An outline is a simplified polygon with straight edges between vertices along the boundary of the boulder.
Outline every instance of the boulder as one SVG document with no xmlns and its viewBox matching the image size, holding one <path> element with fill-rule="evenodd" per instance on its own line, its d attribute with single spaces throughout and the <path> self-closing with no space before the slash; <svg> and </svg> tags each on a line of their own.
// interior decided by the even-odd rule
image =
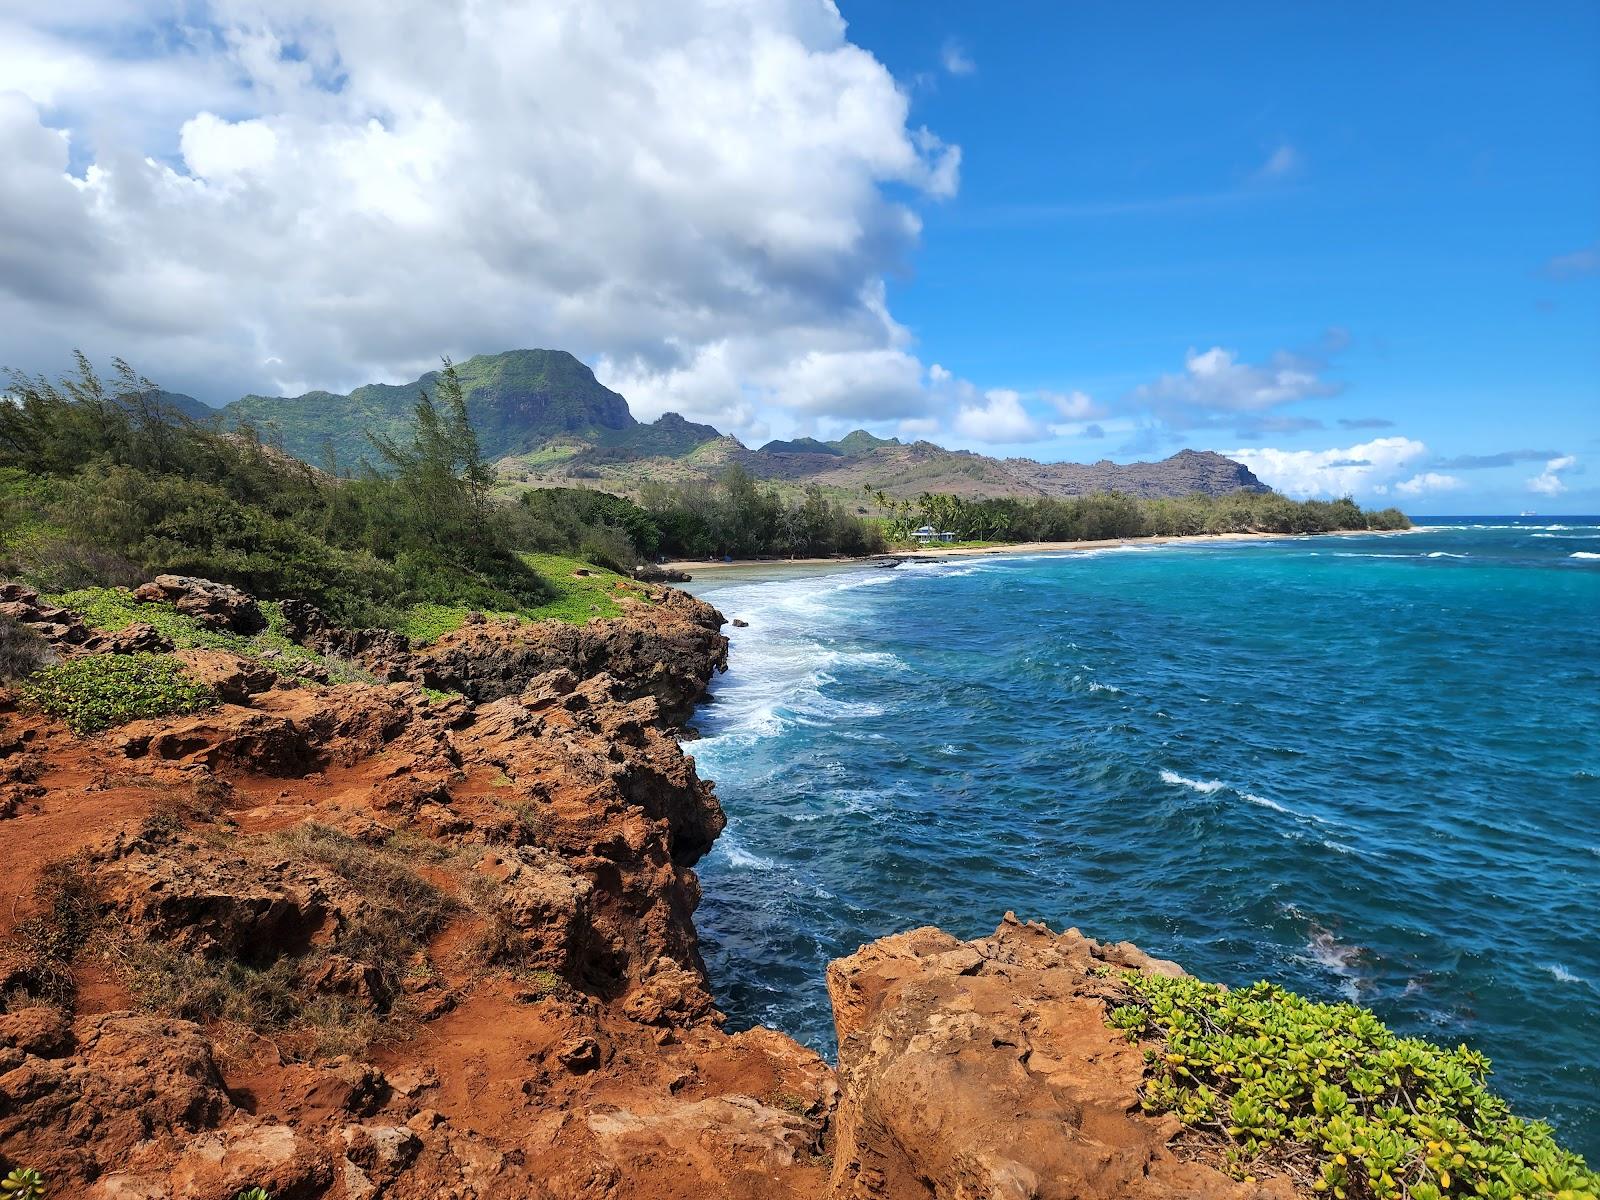
<svg viewBox="0 0 1600 1200">
<path fill-rule="evenodd" d="M 1114 996 L 1104 968 L 1148 968 L 1154 961 L 1094 942 L 1073 930 L 1059 936 L 1009 915 L 993 936 L 964 944 L 937 929 L 921 929 L 881 940 L 829 965 L 828 982 L 840 1044 L 835 1153 L 830 1200 L 1221 1200 L 1292 1200 L 1295 1188 L 1282 1176 L 1251 1184 L 1234 1180 L 1209 1165 L 1175 1154 L 1168 1144 L 1177 1124 L 1147 1119 L 1137 1112 L 1143 1053 L 1106 1025 L 1105 1013 Z"/>
<path fill-rule="evenodd" d="M 102 905 L 130 927 L 186 953 L 268 964 L 281 955 L 301 953 L 333 915 L 332 881 L 283 861 L 261 867 L 220 848 L 195 841 L 141 838 L 114 848 L 108 860 L 94 866 L 94 880 Z"/>
<path fill-rule="evenodd" d="M 247 703 L 250 697 L 270 689 L 280 681 L 278 674 L 258 661 L 220 650 L 201 649 L 184 649 L 174 655 L 183 664 L 187 674 L 210 689 L 219 699 L 236 704 Z M 141 627 L 132 625 L 124 634 Z"/>
<path fill-rule="evenodd" d="M 134 593 L 136 599 L 148 602 L 164 602 L 174 605 L 180 613 L 194 618 L 210 629 L 251 635 L 267 628 L 266 619 L 253 597 L 233 586 L 195 577 L 163 574 L 137 588 Z"/>
<path fill-rule="evenodd" d="M 544 969 L 564 976 L 581 970 L 583 953 L 591 937 L 590 902 L 594 886 L 560 856 L 534 847 L 522 847 L 489 854 L 478 864 L 478 873 L 499 882 L 500 944 L 494 947 L 496 953 L 529 969 Z"/>
</svg>

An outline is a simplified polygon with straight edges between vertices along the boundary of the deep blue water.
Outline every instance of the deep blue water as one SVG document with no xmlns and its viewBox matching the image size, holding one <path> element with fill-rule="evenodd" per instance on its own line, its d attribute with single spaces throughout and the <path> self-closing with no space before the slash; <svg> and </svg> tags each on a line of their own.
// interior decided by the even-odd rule
<svg viewBox="0 0 1600 1200">
<path fill-rule="evenodd" d="M 830 1054 L 835 1047 L 822 973 L 826 962 L 884 934 L 932 923 L 967 938 L 990 932 L 1006 909 L 1105 939 L 1128 939 L 1205 977 L 1232 983 L 1266 977 L 1317 997 L 1359 999 L 1399 1030 L 1475 1045 L 1493 1058 L 1497 1087 L 1594 1161 L 1600 1148 L 1600 518 L 1469 518 L 1413 534 L 1119 548 L 1074 554 L 704 578 L 691 589 L 751 626 L 733 630 L 732 665 L 696 721 L 706 737 L 690 747 L 703 775 L 716 780 L 730 827 L 701 866 L 705 897 L 697 921 L 718 998 L 737 1028 L 767 1022 Z"/>
</svg>

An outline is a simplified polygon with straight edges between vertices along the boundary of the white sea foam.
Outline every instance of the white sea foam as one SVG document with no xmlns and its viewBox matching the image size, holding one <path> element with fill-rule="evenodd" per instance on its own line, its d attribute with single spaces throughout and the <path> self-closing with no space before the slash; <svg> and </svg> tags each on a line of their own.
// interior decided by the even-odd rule
<svg viewBox="0 0 1600 1200">
<path fill-rule="evenodd" d="M 1350 1001 L 1358 1000 L 1366 982 L 1361 971 L 1361 964 L 1366 952 L 1361 947 L 1340 942 L 1331 931 L 1312 922 L 1305 950 L 1311 960 L 1344 980 L 1341 991 Z"/>
<path fill-rule="evenodd" d="M 1182 786 L 1203 794 L 1212 794 L 1228 786 L 1220 780 L 1196 780 L 1187 778 L 1167 769 L 1161 769 L 1160 774 L 1161 780 L 1169 785 Z"/>
<path fill-rule="evenodd" d="M 1545 964 L 1545 970 L 1556 980 L 1563 983 L 1588 983 L 1587 979 L 1575 974 L 1559 963 Z"/>
<path fill-rule="evenodd" d="M 1537 525 L 1505 524 L 1474 524 L 1465 526 L 1451 526 L 1429 527 L 1444 530 L 1463 528 L 1467 528 L 1479 530 L 1517 530 L 1521 531 L 1536 530 L 1564 531 L 1575 528 L 1588 529 L 1595 529 L 1600 527 L 1595 525 L 1583 525 L 1575 527 L 1563 524 Z"/>
<path fill-rule="evenodd" d="M 1441 551 L 1436 551 L 1427 553 L 1426 557 L 1431 558 L 1458 558 L 1463 559 L 1471 556 L 1464 553 L 1460 554 Z"/>
<path fill-rule="evenodd" d="M 1342 973 L 1354 971 L 1361 955 L 1361 949 L 1353 945 L 1342 943 L 1326 928 L 1313 925 L 1305 947 L 1314 961 L 1327 968 Z"/>
<path fill-rule="evenodd" d="M 883 706 L 867 701 L 851 701 L 827 697 L 812 689 L 805 689 L 791 700 L 791 706 L 794 710 L 808 716 L 824 718 L 845 718 L 868 719 L 884 716 L 886 710 Z"/>
<path fill-rule="evenodd" d="M 1089 683 L 1089 692 L 1105 692 L 1118 695 L 1123 694 L 1123 689 L 1117 687 L 1113 685 L 1105 684 L 1092 680 Z"/>
<path fill-rule="evenodd" d="M 1240 792 L 1241 798 L 1248 802 L 1285 814 L 1290 814 L 1291 810 L 1270 799 L 1246 792 Z"/>
<path fill-rule="evenodd" d="M 1147 545 L 1125 544 L 1087 548 L 1075 552 L 1075 556 L 1085 557 L 1124 553 L 1152 553 L 1187 548 L 1181 543 L 1163 543 Z"/>
<path fill-rule="evenodd" d="M 896 569 L 896 573 L 907 575 L 925 574 L 945 578 L 958 578 L 976 574 L 985 569 L 986 563 L 967 560 L 952 561 L 905 561 Z"/>
<path fill-rule="evenodd" d="M 742 869 L 761 870 L 771 870 L 777 865 L 772 860 L 749 852 L 740 848 L 726 833 L 716 842 L 716 850 L 723 854 L 731 866 Z"/>
<path fill-rule="evenodd" d="M 1568 557 L 1581 560 L 1600 560 L 1600 553 L 1588 552 L 1574 552 Z"/>
</svg>

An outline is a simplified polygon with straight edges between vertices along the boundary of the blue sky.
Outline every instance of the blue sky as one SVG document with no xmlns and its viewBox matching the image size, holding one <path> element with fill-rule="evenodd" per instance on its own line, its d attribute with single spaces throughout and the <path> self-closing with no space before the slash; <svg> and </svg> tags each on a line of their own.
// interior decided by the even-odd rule
<svg viewBox="0 0 1600 1200">
<path fill-rule="evenodd" d="M 1589 3 L 1115 5 L 794 0 L 540 0 L 85 0 L 0 6 L 0 364 L 56 372 L 76 345 L 101 361 L 120 353 L 162 384 L 210 400 L 411 379 L 439 358 L 543 345 L 576 352 L 645 419 L 676 410 L 745 439 L 871 431 L 1038 459 L 1155 458 L 1189 445 L 1234 454 L 1291 495 L 1353 495 L 1419 512 L 1600 512 L 1600 12 Z"/>
<path fill-rule="evenodd" d="M 1332 329 L 1349 345 L 1324 357 L 1324 376 L 1341 390 L 1275 410 L 1275 415 L 1321 421 L 1323 428 L 1247 435 L 1208 429 L 1197 438 L 1215 447 L 1340 448 L 1386 434 L 1423 440 L 1440 461 L 1540 450 L 1537 459 L 1502 468 L 1441 468 L 1463 486 L 1410 501 L 1417 510 L 1600 510 L 1600 5 L 1585 3 L 1512 6 L 1493 4 L 1144 6 L 1034 3 L 991 6 L 851 0 L 842 6 L 853 36 L 915 85 L 913 116 L 964 148 L 960 194 L 925 210 L 924 242 L 908 275 L 891 284 L 892 307 L 933 357 L 956 373 L 1025 390 L 1078 388 L 1109 399 L 1176 368 L 1190 348 L 1227 347 L 1253 363 L 1285 348 L 1317 347 Z M 1064 443 L 1065 458 L 1151 449 L 1145 430 Z M 1546 457 L 1577 456 L 1559 497 L 1526 491 Z M 1392 420 L 1389 428 L 1341 429 L 1340 420 Z"/>
</svg>

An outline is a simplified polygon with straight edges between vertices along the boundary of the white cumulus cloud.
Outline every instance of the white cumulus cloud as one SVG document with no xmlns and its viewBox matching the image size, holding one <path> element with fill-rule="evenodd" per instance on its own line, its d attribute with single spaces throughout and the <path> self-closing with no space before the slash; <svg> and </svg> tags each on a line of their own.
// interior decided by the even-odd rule
<svg viewBox="0 0 1600 1200">
<path fill-rule="evenodd" d="M 1106 415 L 1106 408 L 1097 402 L 1088 394 L 1080 390 L 1075 390 L 1065 393 L 1045 392 L 1042 397 L 1053 406 L 1062 417 L 1070 421 L 1082 421 L 1094 419 Z"/>
<path fill-rule="evenodd" d="M 1455 490 L 1465 485 L 1458 477 L 1436 472 L 1423 472 L 1394 485 L 1394 490 L 1397 494 L 1409 496 L 1419 496 L 1427 494 Z"/>
<path fill-rule="evenodd" d="M 1552 497 L 1565 492 L 1567 486 L 1560 473 L 1573 467 L 1577 461 L 1575 456 L 1568 455 L 1554 458 L 1547 461 L 1542 473 L 1527 480 L 1527 486 L 1530 491 Z"/>
<path fill-rule="evenodd" d="M 1419 475 L 1412 469 L 1430 453 L 1424 442 L 1397 436 L 1377 439 L 1348 447 L 1319 450 L 1288 450 L 1266 447 L 1231 449 L 1221 452 L 1247 465 L 1263 482 L 1295 498 L 1384 495 L 1403 480 L 1407 485 L 1415 483 L 1419 495 L 1426 485 L 1418 480 L 1451 478 L 1431 473 Z"/>
<path fill-rule="evenodd" d="M 882 281 L 915 251 L 921 223 L 912 205 L 952 194 L 959 183 L 960 150 L 910 121 L 908 96 L 878 59 L 849 41 L 843 19 L 829 0 L 751 0 L 747 3 L 553 0 L 211 0 L 175 26 L 165 0 L 0 8 L 0 364 L 54 371 L 75 343 L 100 359 L 119 352 L 160 382 L 221 400 L 244 391 L 406 378 L 452 355 L 536 345 L 572 349 L 650 413 L 673 407 L 742 428 L 842 411 L 854 397 L 872 418 L 916 417 L 924 371 L 885 303 Z"/>
<path fill-rule="evenodd" d="M 962 404 L 956 413 L 953 424 L 955 431 L 962 436 L 976 441 L 993 444 L 1007 444 L 1038 440 L 1047 435 L 1045 429 L 1024 409 L 1019 392 L 1008 389 L 992 389 L 984 393 L 982 404 Z"/>
<path fill-rule="evenodd" d="M 1183 372 L 1164 375 L 1132 392 L 1133 401 L 1147 406 L 1174 425 L 1194 424 L 1219 414 L 1258 413 L 1307 398 L 1334 395 L 1340 388 L 1321 377 L 1321 362 L 1284 351 L 1257 365 L 1240 360 L 1234 351 L 1219 346 L 1203 351 L 1191 350 L 1186 354 Z"/>
</svg>

